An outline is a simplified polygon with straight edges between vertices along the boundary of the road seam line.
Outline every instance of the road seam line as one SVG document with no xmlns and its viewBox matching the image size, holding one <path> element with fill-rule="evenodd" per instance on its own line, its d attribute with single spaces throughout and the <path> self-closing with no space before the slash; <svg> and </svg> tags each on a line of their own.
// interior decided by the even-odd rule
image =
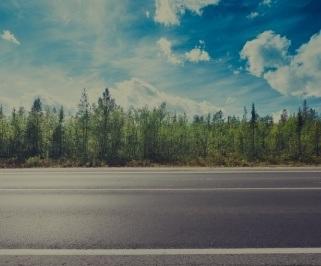
<svg viewBox="0 0 321 266">
<path fill-rule="evenodd" d="M 321 254 L 321 248 L 236 248 L 234 249 L 0 249 L 0 256 L 142 256 L 153 255 L 157 256 L 176 255 L 248 255 L 271 254 Z"/>
<path fill-rule="evenodd" d="M 131 191 L 161 191 L 177 192 L 182 191 L 205 191 L 203 192 L 212 191 L 260 191 L 265 190 L 269 191 L 273 190 L 275 191 L 298 190 L 321 190 L 321 187 L 280 187 L 272 188 L 274 187 L 261 188 L 255 187 L 249 188 L 0 188 L 0 192 L 24 191 L 104 191 L 109 192 L 118 191 L 122 191 L 126 192 Z"/>
<path fill-rule="evenodd" d="M 227 170 L 225 171 L 170 171 L 135 171 L 129 172 L 123 171 L 89 172 L 83 171 L 85 172 L 75 172 L 51 171 L 45 172 L 47 171 L 35 171 L 3 172 L 0 171 L 0 175 L 17 175 L 21 174 L 26 175 L 32 175 L 36 174 L 40 175 L 44 173 L 49 174 L 79 174 L 83 175 L 90 174 L 98 175 L 111 174 L 236 174 L 259 173 L 270 173 L 274 174 L 291 173 L 321 173 L 321 170 L 286 170 L 280 171 L 256 170 L 232 171 Z"/>
</svg>

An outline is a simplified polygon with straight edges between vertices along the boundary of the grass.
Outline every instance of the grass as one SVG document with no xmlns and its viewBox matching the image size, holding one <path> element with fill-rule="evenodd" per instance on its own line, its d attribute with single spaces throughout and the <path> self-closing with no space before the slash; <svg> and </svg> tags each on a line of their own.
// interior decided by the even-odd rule
<svg viewBox="0 0 321 266">
<path fill-rule="evenodd" d="M 36 168 L 59 167 L 65 168 L 76 167 L 127 167 L 158 167 L 162 166 L 173 167 L 257 167 L 280 166 L 291 166 L 295 167 L 302 166 L 320 166 L 321 162 L 320 158 L 314 158 L 304 161 L 280 160 L 275 159 L 263 161 L 249 161 L 231 156 L 232 157 L 227 157 L 199 158 L 187 161 L 169 162 L 164 163 L 154 162 L 147 160 L 134 160 L 126 162 L 124 161 L 108 164 L 99 160 L 92 160 L 88 162 L 84 162 L 68 159 L 52 160 L 54 159 L 45 159 L 38 156 L 34 156 L 22 161 L 15 159 L 0 159 L 0 168 Z"/>
</svg>

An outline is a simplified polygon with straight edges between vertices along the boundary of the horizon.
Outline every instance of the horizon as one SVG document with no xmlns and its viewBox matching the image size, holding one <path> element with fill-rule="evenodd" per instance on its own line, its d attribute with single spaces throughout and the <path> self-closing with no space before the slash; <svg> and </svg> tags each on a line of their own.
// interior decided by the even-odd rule
<svg viewBox="0 0 321 266">
<path fill-rule="evenodd" d="M 290 112 L 285 108 L 278 113 L 265 114 L 261 115 L 254 102 L 249 105 L 243 107 L 243 112 L 238 114 L 228 114 L 223 112 L 225 111 L 220 109 L 212 112 L 204 113 L 199 112 L 187 113 L 183 111 L 179 111 L 165 101 L 159 101 L 159 104 L 151 106 L 147 104 L 139 106 L 130 105 L 125 108 L 116 101 L 115 102 L 117 106 L 121 108 L 124 113 L 128 114 L 132 111 L 136 111 L 140 112 L 145 109 L 151 111 L 160 108 L 162 104 L 165 104 L 165 109 L 168 115 L 187 117 L 188 122 L 192 122 L 196 117 L 201 117 L 205 118 L 208 116 L 213 117 L 221 112 L 223 121 L 228 121 L 229 118 L 234 118 L 240 121 L 240 120 L 244 119 L 244 115 L 248 116 L 252 107 L 254 106 L 256 110 L 256 114 L 258 118 L 264 118 L 271 117 L 274 123 L 279 123 L 282 118 L 282 114 L 285 112 L 288 117 L 295 117 L 304 109 L 314 112 L 317 117 L 319 114 L 315 109 L 310 106 L 307 100 L 303 100 L 303 102 L 297 107 L 297 111 Z M 33 100 L 29 105 L 23 106 L 14 106 L 9 110 L 5 110 L 3 105 L 0 102 L 0 113 L 6 116 L 12 116 L 14 112 L 18 112 L 21 110 L 26 114 L 32 111 L 33 106 L 37 100 L 40 100 L 40 104 L 41 112 L 51 112 L 59 114 L 59 110 L 63 110 L 64 116 L 69 117 L 76 116 L 79 111 L 79 106 L 82 95 L 77 103 L 71 108 L 67 108 L 63 105 L 58 103 L 53 104 L 47 101 L 40 96 L 35 96 Z M 85 88 L 79 92 L 87 94 L 90 111 L 94 111 L 98 104 L 99 99 L 103 97 L 103 91 L 108 90 L 112 99 L 115 100 L 111 92 L 110 88 L 105 88 L 95 101 L 90 99 L 86 88 Z M 245 119 L 249 121 L 249 116 Z"/>
</svg>

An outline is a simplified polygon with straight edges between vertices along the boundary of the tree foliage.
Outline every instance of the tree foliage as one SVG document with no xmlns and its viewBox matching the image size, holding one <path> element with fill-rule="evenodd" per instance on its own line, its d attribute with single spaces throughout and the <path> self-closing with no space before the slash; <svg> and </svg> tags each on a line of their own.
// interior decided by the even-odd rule
<svg viewBox="0 0 321 266">
<path fill-rule="evenodd" d="M 289 114 L 284 108 L 278 121 L 274 121 L 271 116 L 260 116 L 255 105 L 253 103 L 249 117 L 246 107 L 242 118 L 231 116 L 225 117 L 221 111 L 206 115 L 195 115 L 191 120 L 184 114 L 177 114 L 168 111 L 165 103 L 156 108 L 151 109 L 146 107 L 138 109 L 132 108 L 125 112 L 115 101 L 111 96 L 109 90 L 105 89 L 94 105 L 90 103 L 86 89 L 81 94 L 77 112 L 73 115 L 65 115 L 63 107 L 58 109 L 43 106 L 39 98 L 35 99 L 29 112 L 23 108 L 13 109 L 11 114 L 6 114 L 0 106 L 0 163 L 5 166 L 9 160 L 22 165 L 34 158 L 60 164 L 67 161 L 72 165 L 120 165 L 151 164 L 196 165 L 245 165 L 259 163 L 275 164 L 296 162 L 313 163 L 321 163 L 321 117 L 304 101 L 297 113 Z"/>
</svg>

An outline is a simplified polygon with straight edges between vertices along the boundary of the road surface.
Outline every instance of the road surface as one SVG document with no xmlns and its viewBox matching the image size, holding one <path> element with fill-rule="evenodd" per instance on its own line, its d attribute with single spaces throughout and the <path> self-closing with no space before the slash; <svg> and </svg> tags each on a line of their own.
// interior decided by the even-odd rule
<svg viewBox="0 0 321 266">
<path fill-rule="evenodd" d="M 242 264 L 265 265 L 286 264 L 321 264 L 321 170 L 317 168 L 306 169 L 51 169 L 23 170 L 0 170 L 0 265 L 64 265 L 94 265 L 183 265 Z"/>
</svg>

